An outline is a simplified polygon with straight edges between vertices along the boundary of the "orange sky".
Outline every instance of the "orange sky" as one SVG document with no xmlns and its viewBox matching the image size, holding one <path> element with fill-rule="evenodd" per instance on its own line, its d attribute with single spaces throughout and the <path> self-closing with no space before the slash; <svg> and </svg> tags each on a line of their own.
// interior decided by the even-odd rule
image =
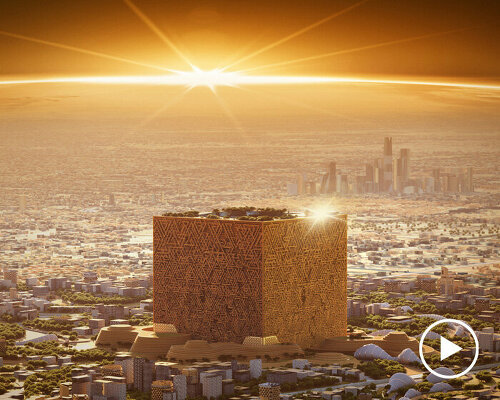
<svg viewBox="0 0 500 400">
<path fill-rule="evenodd" d="M 464 28 L 464 31 L 301 62 L 279 67 L 259 70 L 259 74 L 387 76 L 466 77 L 495 82 L 500 76 L 499 26 L 500 4 L 495 0 L 476 2 L 468 0 L 370 0 L 292 39 L 236 65 L 234 69 L 245 69 L 328 53 L 429 34 Z M 180 1 L 134 0 L 136 4 L 175 45 L 194 63 L 204 69 L 227 65 L 326 17 L 356 4 L 353 0 L 292 1 Z M 71 1 L 49 0 L 18 0 L 0 2 L 0 30 L 77 47 L 166 68 L 187 69 L 186 63 L 120 0 L 75 0 Z M 145 74 L 159 72 L 150 68 L 25 41 L 0 35 L 0 76 L 13 76 Z"/>
</svg>

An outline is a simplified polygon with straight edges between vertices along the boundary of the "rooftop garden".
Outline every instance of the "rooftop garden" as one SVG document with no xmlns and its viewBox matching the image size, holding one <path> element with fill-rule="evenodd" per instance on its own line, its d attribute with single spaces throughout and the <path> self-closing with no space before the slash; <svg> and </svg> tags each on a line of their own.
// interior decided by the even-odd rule
<svg viewBox="0 0 500 400">
<path fill-rule="evenodd" d="M 265 208 L 260 208 L 245 206 L 241 207 L 229 207 L 221 209 L 214 209 L 210 212 L 204 213 L 192 210 L 184 212 L 167 212 L 163 214 L 163 216 L 186 217 L 197 217 L 211 219 L 232 219 L 252 221 L 267 221 L 296 218 L 297 214 L 290 213 L 287 209 Z"/>
</svg>

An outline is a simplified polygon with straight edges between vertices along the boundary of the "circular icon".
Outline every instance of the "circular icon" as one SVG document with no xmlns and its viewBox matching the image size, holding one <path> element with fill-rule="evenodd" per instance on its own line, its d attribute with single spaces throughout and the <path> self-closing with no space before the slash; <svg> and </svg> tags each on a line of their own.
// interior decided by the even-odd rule
<svg viewBox="0 0 500 400">
<path fill-rule="evenodd" d="M 458 378 L 468 373 L 473 368 L 477 361 L 479 354 L 479 343 L 476 335 L 472 328 L 469 325 L 462 321 L 453 319 L 442 319 L 431 324 L 423 333 L 420 339 L 419 346 L 419 354 L 423 364 L 430 373 L 443 379 L 449 379 Z M 475 355 L 472 362 L 465 370 L 460 373 L 452 375 L 445 375 L 434 371 L 427 363 L 423 355 L 423 343 L 428 333 L 436 326 L 443 323 L 451 323 L 460 325 L 469 331 L 473 338 L 475 343 Z M 455 353 L 461 349 L 461 348 L 441 336 L 441 360 L 442 360 Z"/>
</svg>

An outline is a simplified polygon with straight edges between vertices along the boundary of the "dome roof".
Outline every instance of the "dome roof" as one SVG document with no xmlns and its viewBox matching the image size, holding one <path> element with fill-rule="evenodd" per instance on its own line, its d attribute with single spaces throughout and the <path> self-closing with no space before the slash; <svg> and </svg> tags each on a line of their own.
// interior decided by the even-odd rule
<svg viewBox="0 0 500 400">
<path fill-rule="evenodd" d="M 468 331 L 463 327 L 464 326 L 458 325 L 454 335 L 457 336 L 461 337 L 465 337 L 469 336 L 469 335 Z"/>
<path fill-rule="evenodd" d="M 439 373 L 443 375 L 450 375 L 450 376 L 455 374 L 452 370 L 446 367 L 439 367 L 435 369 L 435 372 Z M 427 377 L 427 381 L 431 382 L 432 383 L 437 383 L 443 381 L 443 378 L 441 378 L 433 374 L 429 374 Z"/>
<path fill-rule="evenodd" d="M 421 362 L 420 358 L 416 355 L 414 351 L 409 348 L 405 348 L 397 357 L 397 361 L 403 364 L 408 364 L 416 362 L 420 364 L 421 364 Z"/>
<path fill-rule="evenodd" d="M 441 336 L 435 332 L 430 331 L 426 336 L 425 339 L 438 340 L 439 340 Z M 422 333 L 414 337 L 417 338 L 422 338 L 420 337 L 424 334 Z"/>
<path fill-rule="evenodd" d="M 384 350 L 380 347 L 372 343 L 371 344 L 367 344 L 357 349 L 355 353 L 354 352 L 354 357 L 361 360 L 365 360 L 382 359 L 393 360 L 393 358 Z"/>
<path fill-rule="evenodd" d="M 399 390 L 399 389 L 414 385 L 415 381 L 408 375 L 404 373 L 396 373 L 390 377 L 388 384 L 390 385 L 389 393 Z"/>
<path fill-rule="evenodd" d="M 430 390 L 429 391 L 430 393 L 441 392 L 446 392 L 456 390 L 449 384 L 444 382 L 441 382 L 434 384 Z"/>
<path fill-rule="evenodd" d="M 404 395 L 405 397 L 410 399 L 421 395 L 421 392 L 413 388 L 410 388 Z"/>
</svg>

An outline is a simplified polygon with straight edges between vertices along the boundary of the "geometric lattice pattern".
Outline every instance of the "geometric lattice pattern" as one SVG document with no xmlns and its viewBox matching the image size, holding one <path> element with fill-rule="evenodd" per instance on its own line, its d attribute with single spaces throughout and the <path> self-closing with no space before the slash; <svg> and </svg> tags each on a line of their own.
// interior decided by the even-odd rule
<svg viewBox="0 0 500 400">
<path fill-rule="evenodd" d="M 313 224 L 310 218 L 277 221 L 263 226 L 263 305 L 263 335 L 275 335 L 283 342 L 299 343 L 303 348 L 319 345 L 326 337 L 345 336 L 347 329 L 347 224 L 345 215 L 339 217 L 318 221 Z"/>
<path fill-rule="evenodd" d="M 346 293 L 347 267 L 347 231 L 346 216 L 341 216 L 312 224 L 310 217 L 264 222 L 163 216 L 154 218 L 153 225 L 154 269 L 154 324 L 174 324 L 179 332 L 191 334 L 194 339 L 224 342 L 231 341 L 241 343 L 246 336 L 278 336 L 280 341 L 296 343 L 304 347 L 320 344 L 322 338 L 346 335 L 347 304 Z"/>
</svg>

